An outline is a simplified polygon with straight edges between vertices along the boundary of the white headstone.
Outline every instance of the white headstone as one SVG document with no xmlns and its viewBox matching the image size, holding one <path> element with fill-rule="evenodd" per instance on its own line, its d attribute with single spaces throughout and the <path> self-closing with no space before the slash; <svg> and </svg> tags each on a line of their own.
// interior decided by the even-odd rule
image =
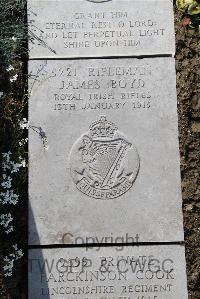
<svg viewBox="0 0 200 299">
<path fill-rule="evenodd" d="M 100 1 L 78 0 L 28 0 L 29 41 L 30 58 L 62 58 L 85 57 L 123 56 L 164 55 L 174 55 L 175 51 L 173 5 L 171 0 L 120 0 Z"/>
<path fill-rule="evenodd" d="M 153 242 L 182 241 L 183 237 L 179 157 L 174 58 L 155 58 L 151 59 L 130 59 L 58 61 L 29 61 L 29 90 L 30 94 L 29 105 L 29 181 L 30 213 L 29 224 L 31 245 L 73 243 L 80 237 L 84 244 L 89 237 L 96 243 L 107 243 L 105 237 L 121 238 L 122 242 Z"/>
<path fill-rule="evenodd" d="M 29 251 L 29 299 L 40 299 L 44 298 L 53 299 L 64 299 L 103 298 L 108 299 L 112 298 L 119 299 L 127 299 L 131 298 L 138 299 L 187 299 L 187 285 L 184 252 L 184 247 L 176 245 L 165 245 L 163 246 L 147 246 L 131 247 L 117 248 L 113 247 L 84 249 L 86 248 L 56 249 L 34 249 Z"/>
</svg>

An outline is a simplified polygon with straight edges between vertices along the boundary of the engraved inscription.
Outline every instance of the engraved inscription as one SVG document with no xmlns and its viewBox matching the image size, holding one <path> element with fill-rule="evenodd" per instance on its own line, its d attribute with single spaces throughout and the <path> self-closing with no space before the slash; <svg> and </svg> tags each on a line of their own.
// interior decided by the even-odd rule
<svg viewBox="0 0 200 299">
<path fill-rule="evenodd" d="M 114 1 L 109 0 L 61 1 L 41 1 L 29 0 L 29 13 L 28 17 L 29 29 L 29 43 L 30 57 L 34 58 L 45 57 L 71 57 L 120 56 L 158 54 L 166 54 L 174 52 L 173 27 L 173 23 L 170 17 L 172 13 L 172 4 L 168 1 L 143 1 L 141 5 L 139 0 L 117 1 L 117 6 Z M 147 15 L 143 9 L 144 5 L 148 13 Z M 169 22 L 163 23 L 165 17 Z M 158 9 L 155 11 L 155 4 Z"/>
<path fill-rule="evenodd" d="M 182 246 L 173 245 L 155 246 L 125 246 L 121 254 L 117 254 L 114 247 L 101 247 L 99 254 L 93 251 L 93 247 L 85 251 L 85 248 L 61 249 L 42 250 L 43 259 L 38 249 L 31 250 L 29 257 L 29 299 L 40 299 L 44 298 L 53 299 L 143 299 L 187 299 L 186 277 L 185 272 L 184 250 Z"/>
<path fill-rule="evenodd" d="M 116 198 L 127 192 L 132 186 L 138 174 L 140 162 L 139 161 L 139 156 L 136 149 L 132 143 L 128 141 L 126 137 L 118 131 L 117 125 L 107 120 L 106 116 L 101 116 L 99 120 L 93 123 L 90 127 L 88 132 L 82 135 L 74 145 L 72 149 L 70 158 L 71 160 L 71 174 L 78 190 L 90 197 L 106 200 Z"/>
<path fill-rule="evenodd" d="M 50 105 L 53 111 L 61 113 L 87 113 L 99 111 L 99 114 L 105 114 L 110 111 L 114 112 L 125 111 L 133 112 L 142 110 L 147 112 L 156 109 L 155 102 L 155 96 L 152 90 L 150 81 L 151 77 L 155 72 L 151 65 L 147 62 L 131 61 L 124 65 L 116 61 L 109 64 L 106 60 L 101 60 L 101 67 L 93 62 L 89 67 L 83 60 L 81 63 L 81 73 L 79 63 L 67 63 L 57 66 L 51 66 L 45 61 L 41 62 L 37 70 L 30 74 L 31 79 L 30 90 L 36 90 L 46 82 L 49 84 L 54 83 L 48 93 L 49 100 L 46 105 Z"/>
</svg>

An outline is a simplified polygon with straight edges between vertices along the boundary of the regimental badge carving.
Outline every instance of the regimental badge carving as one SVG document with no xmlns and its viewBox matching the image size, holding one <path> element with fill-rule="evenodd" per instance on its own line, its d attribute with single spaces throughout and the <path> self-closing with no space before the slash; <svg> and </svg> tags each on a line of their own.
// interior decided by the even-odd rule
<svg viewBox="0 0 200 299">
<path fill-rule="evenodd" d="M 107 200 L 119 197 L 128 191 L 132 186 L 138 175 L 140 164 L 140 159 L 136 147 L 120 132 L 115 124 L 107 120 L 106 116 L 101 116 L 99 120 L 94 122 L 89 128 L 89 131 L 82 135 L 75 143 L 72 148 L 70 155 L 70 164 L 72 178 L 78 190 L 90 197 L 98 199 Z"/>
</svg>

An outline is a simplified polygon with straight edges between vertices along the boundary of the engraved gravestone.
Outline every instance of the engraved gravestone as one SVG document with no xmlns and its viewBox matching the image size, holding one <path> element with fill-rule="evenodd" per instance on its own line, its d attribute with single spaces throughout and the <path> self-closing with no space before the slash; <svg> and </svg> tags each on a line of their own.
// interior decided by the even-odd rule
<svg viewBox="0 0 200 299">
<path fill-rule="evenodd" d="M 117 59 L 54 61 L 29 61 L 29 119 L 30 123 L 29 136 L 29 187 L 30 207 L 29 228 L 30 234 L 29 245 L 72 244 L 78 239 L 83 243 L 87 243 L 88 238 L 95 243 L 107 243 L 106 236 L 114 239 L 119 238 L 123 242 L 132 242 L 135 236 L 142 242 L 152 242 L 183 241 L 181 198 L 176 98 L 174 58 L 152 58 L 150 59 Z"/>
<path fill-rule="evenodd" d="M 98 199 L 104 199 L 106 200 L 121 196 L 131 188 L 137 176 L 139 169 L 139 156 L 135 147 L 122 135 L 118 131 L 116 125 L 108 121 L 105 116 L 100 116 L 100 120 L 93 123 L 90 127 L 90 131 L 85 134 L 75 142 L 70 155 L 71 173 L 74 182 L 79 190 L 85 194 Z"/>
<path fill-rule="evenodd" d="M 173 5 L 171 0 L 112 0 L 108 1 L 88 0 L 68 0 L 64 1 L 60 0 L 28 0 L 29 43 L 29 50 L 30 58 L 62 58 L 85 57 L 124 56 L 155 55 L 174 55 L 175 51 L 174 25 L 173 18 Z"/>
<path fill-rule="evenodd" d="M 84 298 L 125 299 L 133 298 L 138 299 L 187 299 L 187 286 L 184 251 L 184 247 L 177 245 L 167 245 L 161 246 L 143 246 L 118 248 L 114 247 L 98 248 L 90 248 L 34 249 L 29 251 L 29 299 L 53 298 L 58 299 L 68 298 L 73 299 L 80 299 Z"/>
</svg>

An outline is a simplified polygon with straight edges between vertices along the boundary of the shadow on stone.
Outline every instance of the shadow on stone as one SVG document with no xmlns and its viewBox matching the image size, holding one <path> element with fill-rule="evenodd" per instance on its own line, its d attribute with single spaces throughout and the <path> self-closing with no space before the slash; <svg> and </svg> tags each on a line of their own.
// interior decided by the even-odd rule
<svg viewBox="0 0 200 299">
<path fill-rule="evenodd" d="M 37 232 L 37 228 L 36 224 L 34 220 L 34 216 L 32 212 L 31 206 L 29 204 L 29 229 L 33 230 L 34 232 L 35 243 L 39 246 L 34 248 L 33 247 L 29 249 L 28 254 L 28 294 L 27 298 L 30 299 L 38 299 L 38 292 L 44 299 L 49 299 L 50 297 L 48 294 L 48 287 L 47 274 L 46 270 L 51 271 L 49 267 L 48 260 L 44 259 L 42 249 L 40 246 L 40 242 L 39 237 Z M 39 275 L 40 279 L 37 279 Z M 29 233 L 30 235 L 30 230 Z M 45 292 L 43 291 L 46 290 Z"/>
</svg>

